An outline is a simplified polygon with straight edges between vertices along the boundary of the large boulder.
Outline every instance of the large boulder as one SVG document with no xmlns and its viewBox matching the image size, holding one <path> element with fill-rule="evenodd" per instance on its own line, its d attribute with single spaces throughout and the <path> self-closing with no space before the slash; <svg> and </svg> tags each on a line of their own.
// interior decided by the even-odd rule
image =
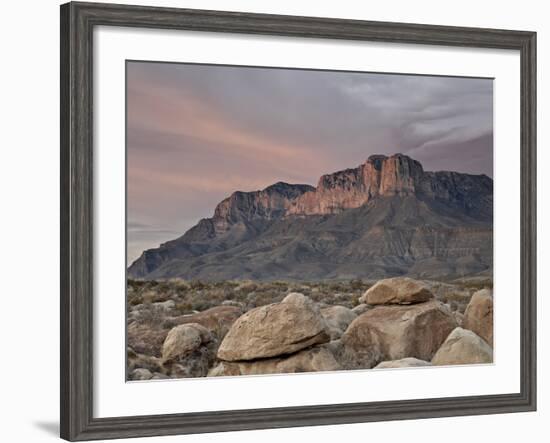
<svg viewBox="0 0 550 443">
<path fill-rule="evenodd" d="M 340 370 L 342 368 L 335 359 L 332 353 L 325 346 L 317 346 L 303 350 L 284 358 L 275 358 L 263 359 L 255 361 L 247 361 L 231 362 L 223 361 L 209 371 L 208 376 L 222 376 L 253 375 L 285 373 L 311 372 Z"/>
<path fill-rule="evenodd" d="M 493 359 L 493 350 L 484 340 L 472 331 L 457 327 L 447 338 L 435 355 L 431 361 L 433 365 L 454 365 L 465 364 L 492 363 Z"/>
<path fill-rule="evenodd" d="M 378 306 L 357 317 L 350 325 L 338 343 L 333 345 L 338 361 L 348 369 L 359 368 L 371 368 L 383 361 L 390 360 L 397 360 L 409 357 L 430 361 L 435 353 L 452 330 L 457 326 L 454 318 L 449 310 L 438 301 L 434 300 L 428 302 L 406 306 Z"/>
<path fill-rule="evenodd" d="M 485 289 L 475 292 L 466 308 L 462 323 L 462 327 L 472 331 L 482 338 L 491 346 L 493 346 L 493 300 L 492 291 L 489 289 Z"/>
<path fill-rule="evenodd" d="M 259 307 L 245 313 L 234 323 L 222 342 L 218 350 L 218 357 L 223 360 L 229 361 L 250 360 L 273 357 L 293 353 L 313 345 L 329 341 L 329 334 L 324 320 L 317 306 L 307 297 L 298 293 L 290 293 L 282 302 Z"/>
<path fill-rule="evenodd" d="M 338 305 L 333 305 L 321 309 L 321 313 L 327 325 L 331 339 L 335 339 L 340 338 L 350 324 L 357 316 L 351 309 Z"/>
<path fill-rule="evenodd" d="M 395 277 L 381 280 L 366 291 L 360 299 L 360 302 L 372 305 L 393 304 L 409 304 L 425 302 L 433 298 L 433 294 L 423 282 L 406 277 Z"/>
<path fill-rule="evenodd" d="M 415 358 L 409 357 L 402 359 L 398 360 L 386 361 L 380 363 L 373 369 L 384 369 L 395 368 L 416 367 L 431 366 L 431 363 L 427 361 Z"/>
<path fill-rule="evenodd" d="M 212 337 L 209 331 L 201 325 L 196 323 L 190 323 L 177 326 L 170 330 L 162 346 L 162 358 L 163 362 L 166 362 L 178 360 L 189 355 L 199 348 L 202 345 L 211 341 Z"/>
</svg>

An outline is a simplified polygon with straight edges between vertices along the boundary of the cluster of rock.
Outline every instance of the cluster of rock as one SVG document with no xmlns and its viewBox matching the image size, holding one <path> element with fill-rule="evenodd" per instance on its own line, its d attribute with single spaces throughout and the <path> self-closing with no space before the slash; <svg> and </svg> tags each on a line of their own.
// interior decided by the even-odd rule
<svg viewBox="0 0 550 443">
<path fill-rule="evenodd" d="M 321 307 L 309 298 L 299 293 L 290 293 L 281 302 L 258 307 L 238 316 L 236 306 L 222 306 L 225 312 L 206 312 L 187 316 L 171 329 L 162 345 L 162 355 L 153 361 L 139 361 L 139 354 L 128 357 L 135 365 L 130 378 L 141 379 L 171 377 L 226 376 L 359 369 L 488 363 L 493 362 L 493 300 L 491 290 L 486 289 L 476 292 L 471 298 L 463 315 L 452 311 L 448 305 L 439 301 L 426 283 L 403 277 L 382 280 L 370 288 L 360 299 L 361 304 L 352 309 L 337 305 Z"/>
</svg>

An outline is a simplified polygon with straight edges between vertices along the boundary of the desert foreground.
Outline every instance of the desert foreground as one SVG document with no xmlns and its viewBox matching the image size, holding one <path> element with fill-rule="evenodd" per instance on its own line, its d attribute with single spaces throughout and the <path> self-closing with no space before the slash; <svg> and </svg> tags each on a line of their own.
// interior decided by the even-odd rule
<svg viewBox="0 0 550 443">
<path fill-rule="evenodd" d="M 213 283 L 176 279 L 160 281 L 127 280 L 127 380 L 140 380 L 215 376 L 227 376 L 440 365 L 491 363 L 493 358 L 493 308 L 492 279 L 479 277 L 444 282 L 397 277 L 381 280 L 358 280 L 326 282 L 285 282 L 226 281 Z"/>
</svg>

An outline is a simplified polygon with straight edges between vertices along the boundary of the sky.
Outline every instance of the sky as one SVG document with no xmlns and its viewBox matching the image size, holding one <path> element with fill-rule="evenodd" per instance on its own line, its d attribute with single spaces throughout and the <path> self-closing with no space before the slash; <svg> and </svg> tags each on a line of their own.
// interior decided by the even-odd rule
<svg viewBox="0 0 550 443">
<path fill-rule="evenodd" d="M 216 204 L 236 190 L 249 191 L 262 189 L 278 181 L 315 185 L 322 174 L 358 166 L 373 154 L 403 153 L 421 162 L 425 170 L 450 170 L 492 176 L 493 160 L 493 81 L 488 79 L 424 76 L 188 64 L 140 62 L 127 62 L 127 256 L 129 265 L 144 250 L 178 237 L 203 218 L 212 216 Z"/>
</svg>

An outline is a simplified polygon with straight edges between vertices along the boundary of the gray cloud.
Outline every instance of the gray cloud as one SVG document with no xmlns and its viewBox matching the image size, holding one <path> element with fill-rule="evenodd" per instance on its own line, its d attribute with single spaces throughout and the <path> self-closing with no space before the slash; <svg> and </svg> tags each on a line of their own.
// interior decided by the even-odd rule
<svg viewBox="0 0 550 443">
<path fill-rule="evenodd" d="M 451 170 L 492 175 L 492 80 L 479 79 L 218 66 L 130 62 L 128 67 L 128 216 L 133 222 L 142 223 L 152 230 L 128 231 L 129 259 L 134 259 L 141 248 L 155 246 L 182 233 L 200 219 L 211 215 L 216 204 L 234 190 L 256 190 L 279 180 L 315 184 L 320 175 L 360 164 L 371 154 L 403 152 L 422 162 L 426 170 Z M 164 237 L 161 230 L 179 234 Z"/>
</svg>

